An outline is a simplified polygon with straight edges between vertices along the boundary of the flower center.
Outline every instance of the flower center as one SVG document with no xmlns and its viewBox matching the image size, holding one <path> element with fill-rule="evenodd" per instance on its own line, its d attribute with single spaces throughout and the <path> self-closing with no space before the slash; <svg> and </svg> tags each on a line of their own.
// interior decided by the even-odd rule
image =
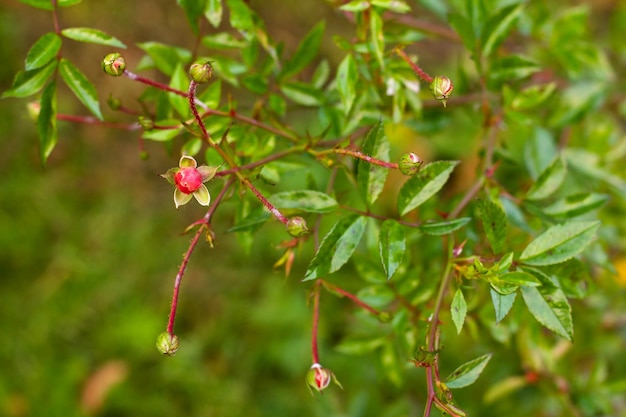
<svg viewBox="0 0 626 417">
<path fill-rule="evenodd" d="M 196 168 L 189 167 L 185 168 L 182 168 L 175 174 L 174 181 L 177 188 L 182 192 L 186 194 L 190 194 L 199 189 L 202 184 L 202 176 Z"/>
</svg>

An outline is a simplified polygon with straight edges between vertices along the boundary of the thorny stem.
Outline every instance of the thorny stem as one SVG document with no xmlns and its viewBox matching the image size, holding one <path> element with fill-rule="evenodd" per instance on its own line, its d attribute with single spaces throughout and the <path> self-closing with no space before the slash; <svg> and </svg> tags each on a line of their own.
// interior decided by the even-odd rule
<svg viewBox="0 0 626 417">
<path fill-rule="evenodd" d="M 233 110 L 228 112 L 212 109 L 208 109 L 203 113 L 202 117 L 213 115 L 224 117 L 229 117 L 234 120 L 237 120 L 252 126 L 259 128 L 276 135 L 290 140 L 294 142 L 298 141 L 298 136 L 294 133 L 290 132 L 279 129 L 261 122 L 253 118 L 240 114 Z"/>
<path fill-rule="evenodd" d="M 208 228 L 212 217 L 217 207 L 234 181 L 230 179 L 224 186 L 214 201 L 212 206 L 208 210 L 203 219 L 199 222 L 200 226 L 193 237 L 187 250 L 183 257 L 183 260 L 180 266 L 175 279 L 170 310 L 167 327 L 167 332 L 172 335 L 174 334 L 174 326 L 180 287 L 189 260 L 201 236 Z"/>
<path fill-rule="evenodd" d="M 313 303 L 313 313 L 312 336 L 311 341 L 312 357 L 312 361 L 315 365 L 315 363 L 319 363 L 318 336 L 319 313 L 319 309 L 320 287 L 322 283 L 320 279 L 314 284 Z"/>
<path fill-rule="evenodd" d="M 396 48 L 395 51 L 397 55 L 398 55 L 406 61 L 420 78 L 429 83 L 433 81 L 433 77 L 432 77 L 424 71 L 415 63 L 414 63 L 402 49 Z"/>
<path fill-rule="evenodd" d="M 316 155 L 322 155 L 328 153 L 335 153 L 335 154 L 351 156 L 355 158 L 360 159 L 369 163 L 375 165 L 391 169 L 398 169 L 398 164 L 384 161 L 372 157 L 364 154 L 358 151 L 342 148 L 337 148 L 319 152 L 316 152 Z"/>
<path fill-rule="evenodd" d="M 287 225 L 289 219 L 283 215 L 260 191 L 253 185 L 249 179 L 243 176 L 238 172 L 234 172 L 239 178 L 261 202 L 270 212 L 273 216 L 277 218 L 283 224 Z"/>
<path fill-rule="evenodd" d="M 211 143 L 211 138 L 209 132 L 208 132 L 202 119 L 199 115 L 197 109 L 195 101 L 195 95 L 197 86 L 196 82 L 192 80 L 189 87 L 188 100 L 189 106 L 201 130 L 203 135 L 203 139 L 210 143 Z"/>
<path fill-rule="evenodd" d="M 353 294 L 341 288 L 327 282 L 323 280 L 320 280 L 326 288 L 330 290 L 338 293 L 352 300 L 356 304 L 361 307 L 373 314 L 377 316 L 380 316 L 380 311 L 372 307 L 361 300 Z"/>
</svg>

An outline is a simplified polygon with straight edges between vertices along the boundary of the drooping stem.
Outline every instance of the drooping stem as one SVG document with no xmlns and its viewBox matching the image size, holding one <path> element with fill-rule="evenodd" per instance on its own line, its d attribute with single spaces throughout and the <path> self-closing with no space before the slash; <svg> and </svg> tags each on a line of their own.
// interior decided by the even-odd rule
<svg viewBox="0 0 626 417">
<path fill-rule="evenodd" d="M 312 363 L 319 363 L 318 336 L 319 312 L 319 304 L 320 292 L 321 280 L 319 280 L 314 284 L 313 303 L 313 313 L 312 336 L 311 340 L 312 358 Z"/>
<path fill-rule="evenodd" d="M 288 222 L 288 218 L 283 215 L 257 188 L 251 183 L 249 179 L 243 176 L 239 172 L 235 172 L 240 178 L 240 179 L 271 213 L 277 219 L 286 226 Z"/>
<path fill-rule="evenodd" d="M 398 169 L 398 164 L 385 161 L 366 155 L 358 151 L 342 148 L 338 148 L 325 151 L 318 152 L 315 154 L 319 155 L 327 153 L 335 153 L 335 154 L 351 156 L 355 158 L 360 159 L 371 164 L 391 169 Z"/>
</svg>

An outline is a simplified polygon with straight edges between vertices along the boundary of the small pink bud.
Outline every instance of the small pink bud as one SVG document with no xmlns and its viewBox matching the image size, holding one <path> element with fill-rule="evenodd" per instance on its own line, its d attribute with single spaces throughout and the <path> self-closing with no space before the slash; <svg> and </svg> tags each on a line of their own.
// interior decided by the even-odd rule
<svg viewBox="0 0 626 417">
<path fill-rule="evenodd" d="M 126 63 L 124 57 L 117 53 L 110 53 L 104 57 L 102 63 L 102 67 L 105 72 L 110 75 L 115 76 L 121 76 L 124 72 L 126 68 Z"/>
<path fill-rule="evenodd" d="M 289 219 L 286 226 L 289 234 L 294 237 L 300 237 L 308 233 L 309 233 L 305 219 L 301 217 L 297 216 Z"/>
<path fill-rule="evenodd" d="M 446 101 L 452 93 L 454 87 L 452 81 L 448 77 L 442 76 L 438 76 L 433 79 L 430 85 L 430 89 L 432 93 L 435 98 L 443 103 L 444 107 L 446 106 Z"/>
<path fill-rule="evenodd" d="M 190 194 L 199 189 L 203 184 L 202 180 L 202 176 L 198 170 L 194 167 L 186 167 L 181 169 L 174 175 L 174 181 L 177 188 L 182 192 L 186 194 Z"/>
<path fill-rule="evenodd" d="M 412 176 L 416 174 L 419 170 L 423 162 L 416 153 L 405 153 L 407 154 L 402 155 L 398 164 L 399 169 L 401 173 L 408 176 Z"/>
<path fill-rule="evenodd" d="M 330 383 L 332 379 L 332 373 L 328 370 L 324 368 L 319 364 L 315 362 L 311 367 L 307 374 L 306 380 L 308 385 L 313 389 L 319 392 L 327 388 Z"/>
<path fill-rule="evenodd" d="M 161 353 L 165 355 L 172 356 L 175 354 L 179 347 L 179 341 L 177 336 L 168 332 L 163 332 L 158 335 L 156 343 L 157 348 Z"/>
</svg>

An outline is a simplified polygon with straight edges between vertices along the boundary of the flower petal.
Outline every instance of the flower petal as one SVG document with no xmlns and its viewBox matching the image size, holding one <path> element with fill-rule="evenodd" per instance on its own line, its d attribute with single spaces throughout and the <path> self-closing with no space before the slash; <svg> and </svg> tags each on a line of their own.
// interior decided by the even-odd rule
<svg viewBox="0 0 626 417">
<path fill-rule="evenodd" d="M 204 206 L 209 206 L 211 199 L 210 194 L 207 188 L 203 183 L 196 191 L 194 191 L 193 195 L 198 202 L 200 204 Z"/>
<path fill-rule="evenodd" d="M 201 174 L 203 183 L 208 181 L 212 179 L 215 175 L 219 167 L 215 167 L 203 165 L 197 168 L 197 171 Z"/>
<path fill-rule="evenodd" d="M 192 194 L 186 194 L 182 192 L 177 188 L 175 188 L 174 197 L 174 201 L 177 209 L 181 206 L 186 204 L 191 200 L 192 196 Z"/>
<path fill-rule="evenodd" d="M 180 158 L 179 163 L 179 167 L 182 168 L 195 168 L 197 167 L 197 163 L 195 159 L 193 157 L 184 155 Z"/>
<path fill-rule="evenodd" d="M 175 185 L 174 179 L 175 175 L 180 169 L 181 168 L 171 168 L 164 174 L 160 174 L 160 176 L 166 179 L 170 184 Z"/>
</svg>

